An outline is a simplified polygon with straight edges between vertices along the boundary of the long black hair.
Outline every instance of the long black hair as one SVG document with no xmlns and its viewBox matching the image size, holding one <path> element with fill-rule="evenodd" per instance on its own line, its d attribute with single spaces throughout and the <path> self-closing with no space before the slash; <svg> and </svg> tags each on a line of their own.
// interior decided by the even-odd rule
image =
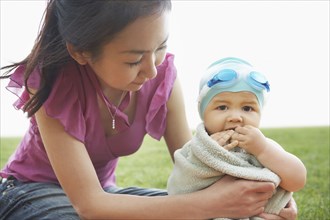
<svg viewBox="0 0 330 220">
<path fill-rule="evenodd" d="M 21 65 L 25 65 L 24 80 L 24 84 L 28 92 L 31 93 L 28 89 L 27 83 L 32 71 L 38 68 L 41 74 L 41 79 L 39 88 L 30 100 L 24 105 L 23 110 L 28 113 L 28 117 L 31 117 L 42 105 L 48 97 L 61 66 L 73 60 L 67 50 L 66 44 L 70 43 L 76 51 L 83 52 L 89 52 L 94 60 L 101 54 L 103 46 L 114 38 L 116 34 L 139 17 L 160 13 L 167 10 L 171 10 L 171 2 L 166 0 L 96 0 L 49 0 L 44 15 L 44 21 L 32 50 L 30 54 L 23 60 L 1 68 L 2 69 L 9 69 L 0 78 L 7 78 L 11 76 L 10 72 Z"/>
</svg>

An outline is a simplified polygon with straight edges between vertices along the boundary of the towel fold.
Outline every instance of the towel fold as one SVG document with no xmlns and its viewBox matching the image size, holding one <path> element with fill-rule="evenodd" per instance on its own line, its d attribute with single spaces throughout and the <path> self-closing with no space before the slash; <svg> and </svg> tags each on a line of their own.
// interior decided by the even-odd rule
<svg viewBox="0 0 330 220">
<path fill-rule="evenodd" d="M 280 210 L 285 207 L 293 194 L 279 187 L 280 180 L 279 176 L 267 168 L 262 166 L 253 155 L 247 153 L 242 149 L 237 147 L 230 151 L 227 150 L 222 147 L 207 134 L 203 122 L 197 128 L 195 136 L 180 149 L 176 151 L 174 155 L 175 163 L 174 168 L 168 180 L 167 187 L 168 195 L 189 193 L 203 189 L 211 185 L 227 174 L 236 177 L 244 179 L 252 180 L 273 182 L 277 188 L 276 192 L 268 202 L 265 208 L 265 212 L 273 214 L 279 214 Z M 249 219 L 259 219 L 256 217 L 252 217 Z"/>
</svg>

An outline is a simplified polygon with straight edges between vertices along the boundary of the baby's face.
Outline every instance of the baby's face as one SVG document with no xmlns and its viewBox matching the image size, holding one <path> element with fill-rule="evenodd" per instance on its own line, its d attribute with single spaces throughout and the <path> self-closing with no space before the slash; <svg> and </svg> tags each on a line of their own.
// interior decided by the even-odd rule
<svg viewBox="0 0 330 220">
<path fill-rule="evenodd" d="M 204 114 L 204 122 L 206 129 L 210 135 L 214 133 L 222 131 L 236 128 L 237 126 L 241 126 L 250 125 L 255 127 L 259 127 L 260 122 L 261 118 L 261 110 L 257 98 L 252 92 L 223 92 L 215 95 L 206 108 Z"/>
</svg>

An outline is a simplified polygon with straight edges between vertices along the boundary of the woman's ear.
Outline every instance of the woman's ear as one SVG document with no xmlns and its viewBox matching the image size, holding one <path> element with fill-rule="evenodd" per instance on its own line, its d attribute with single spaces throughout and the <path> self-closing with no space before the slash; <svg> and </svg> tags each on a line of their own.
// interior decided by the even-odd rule
<svg viewBox="0 0 330 220">
<path fill-rule="evenodd" d="M 86 65 L 88 62 L 88 57 L 85 52 L 80 52 L 76 51 L 73 45 L 69 43 L 66 43 L 66 46 L 69 53 L 71 57 L 75 60 L 81 65 Z"/>
</svg>

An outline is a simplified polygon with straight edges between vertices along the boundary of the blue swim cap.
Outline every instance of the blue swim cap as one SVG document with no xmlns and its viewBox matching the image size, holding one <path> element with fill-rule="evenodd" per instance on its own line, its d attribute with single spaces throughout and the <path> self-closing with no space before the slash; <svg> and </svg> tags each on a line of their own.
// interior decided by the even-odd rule
<svg viewBox="0 0 330 220">
<path fill-rule="evenodd" d="M 203 121 L 204 112 L 207 106 L 214 96 L 222 92 L 238 92 L 245 91 L 252 92 L 256 96 L 260 106 L 263 107 L 265 99 L 265 91 L 269 92 L 270 88 L 269 84 L 265 76 L 255 70 L 253 66 L 247 62 L 241 59 L 233 57 L 228 57 L 219 60 L 210 65 L 203 76 L 200 81 L 199 90 L 198 106 L 199 114 Z"/>
</svg>

